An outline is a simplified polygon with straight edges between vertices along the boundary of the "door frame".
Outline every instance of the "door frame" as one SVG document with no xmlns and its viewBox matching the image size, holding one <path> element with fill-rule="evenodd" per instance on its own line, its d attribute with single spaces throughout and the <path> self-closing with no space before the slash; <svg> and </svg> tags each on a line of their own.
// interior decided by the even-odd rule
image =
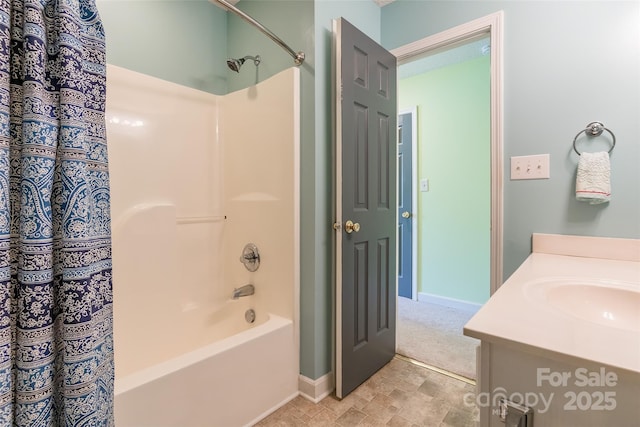
<svg viewBox="0 0 640 427">
<path fill-rule="evenodd" d="M 398 116 L 405 114 L 411 114 L 412 119 L 411 136 L 412 146 L 411 150 L 412 158 L 411 166 L 412 170 L 412 210 L 411 214 L 412 236 L 412 246 L 411 250 L 412 264 L 412 300 L 417 301 L 418 297 L 417 265 L 418 261 L 417 255 L 418 249 L 418 226 L 417 221 L 419 208 L 418 201 L 418 132 L 417 124 L 418 118 L 418 106 L 412 107 L 398 111 Z M 398 174 L 400 173 L 398 167 Z M 396 200 L 396 205 L 398 204 Z"/>
<path fill-rule="evenodd" d="M 491 150 L 491 194 L 490 295 L 496 292 L 503 280 L 503 157 L 503 24 L 504 14 L 502 10 L 497 12 L 407 44 L 390 51 L 398 58 L 398 65 L 408 62 L 426 53 L 434 53 L 445 48 L 450 48 L 489 35 L 490 39 L 490 107 L 491 135 L 490 140 Z"/>
</svg>

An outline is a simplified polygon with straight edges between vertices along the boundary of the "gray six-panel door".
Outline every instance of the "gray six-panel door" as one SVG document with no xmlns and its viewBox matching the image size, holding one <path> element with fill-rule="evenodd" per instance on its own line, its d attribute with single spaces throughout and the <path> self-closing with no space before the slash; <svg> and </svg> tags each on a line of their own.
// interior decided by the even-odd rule
<svg viewBox="0 0 640 427">
<path fill-rule="evenodd" d="M 339 398 L 344 397 L 392 359 L 395 354 L 396 286 L 396 234 L 397 222 L 396 187 L 397 131 L 396 77 L 397 65 L 395 57 L 344 19 L 334 20 L 334 41 L 336 69 L 336 225 L 336 312 L 336 393 Z"/>
</svg>

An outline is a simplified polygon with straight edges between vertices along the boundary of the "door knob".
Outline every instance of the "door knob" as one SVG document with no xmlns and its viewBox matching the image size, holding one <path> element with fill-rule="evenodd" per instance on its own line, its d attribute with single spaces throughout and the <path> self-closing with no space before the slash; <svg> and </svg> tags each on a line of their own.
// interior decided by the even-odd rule
<svg viewBox="0 0 640 427">
<path fill-rule="evenodd" d="M 410 212 L 406 211 L 402 213 L 402 217 L 405 218 L 410 218 L 411 216 Z"/>
<path fill-rule="evenodd" d="M 345 228 L 346 233 L 350 234 L 353 232 L 359 232 L 360 228 L 360 224 L 359 223 L 355 223 L 350 220 L 347 220 L 344 225 L 344 230 Z"/>
</svg>

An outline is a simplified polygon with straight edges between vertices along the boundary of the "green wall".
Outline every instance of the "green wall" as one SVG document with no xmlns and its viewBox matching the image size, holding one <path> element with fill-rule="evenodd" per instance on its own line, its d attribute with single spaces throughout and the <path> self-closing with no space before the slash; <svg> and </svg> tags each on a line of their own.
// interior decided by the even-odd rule
<svg viewBox="0 0 640 427">
<path fill-rule="evenodd" d="M 640 57 L 638 48 L 640 40 L 640 1 L 593 1 L 587 2 L 537 1 L 414 1 L 398 0 L 382 9 L 382 38 L 384 46 L 391 49 L 500 10 L 504 10 L 504 193 L 504 276 L 508 277 L 530 253 L 532 232 L 613 237 L 640 238 L 640 81 Z M 611 156 L 612 201 L 606 205 L 589 205 L 575 200 L 575 176 L 578 158 L 572 149 L 573 137 L 589 123 L 596 120 L 601 121 L 617 135 L 617 145 Z M 550 153 L 551 178 L 547 180 L 509 181 L 510 156 Z M 583 150 L 601 151 L 606 146 L 594 141 L 584 143 Z"/>
<path fill-rule="evenodd" d="M 489 56 L 484 56 L 400 80 L 399 86 L 399 105 L 401 110 L 418 106 L 418 179 L 429 178 L 429 192 L 418 192 L 418 291 L 447 298 L 481 304 L 488 300 L 490 287 L 490 111 Z"/>
</svg>

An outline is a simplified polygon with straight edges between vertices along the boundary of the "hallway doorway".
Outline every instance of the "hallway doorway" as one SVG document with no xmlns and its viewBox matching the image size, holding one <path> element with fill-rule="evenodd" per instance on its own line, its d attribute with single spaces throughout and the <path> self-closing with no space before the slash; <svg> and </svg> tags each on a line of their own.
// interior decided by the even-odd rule
<svg viewBox="0 0 640 427">
<path fill-rule="evenodd" d="M 399 161 L 399 174 L 401 167 L 412 168 L 413 206 L 409 214 L 399 206 L 399 237 L 404 214 L 410 217 L 416 244 L 411 252 L 408 245 L 399 246 L 399 268 L 403 258 L 410 255 L 414 266 L 411 292 L 400 293 L 398 304 L 398 353 L 469 378 L 475 378 L 475 339 L 463 336 L 462 327 L 496 288 L 501 274 L 501 192 L 502 166 L 493 162 L 502 156 L 499 99 L 496 95 L 501 60 L 499 38 L 494 30 L 501 17 L 496 14 L 428 38 L 422 47 L 400 48 L 395 51 L 399 54 L 399 112 L 413 112 L 415 139 L 413 149 L 414 163 Z M 403 180 L 399 177 L 399 193 Z M 399 276 L 399 291 L 403 288 Z"/>
</svg>

